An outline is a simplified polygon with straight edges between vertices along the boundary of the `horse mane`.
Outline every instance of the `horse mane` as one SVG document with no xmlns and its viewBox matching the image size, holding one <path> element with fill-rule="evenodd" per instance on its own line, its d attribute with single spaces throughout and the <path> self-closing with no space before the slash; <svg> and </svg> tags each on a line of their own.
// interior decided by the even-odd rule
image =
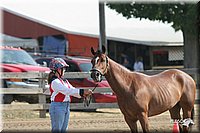
<svg viewBox="0 0 200 133">
<path fill-rule="evenodd" d="M 125 73 L 131 73 L 133 71 L 131 71 L 121 64 L 120 64 L 113 60 L 109 58 L 109 62 L 110 61 L 114 63 L 116 68 L 118 68 L 120 72 Z"/>
<path fill-rule="evenodd" d="M 132 71 L 128 69 L 122 65 L 109 58 L 109 62 L 108 60 L 110 66 L 108 74 L 113 75 L 109 78 L 111 83 L 112 82 L 114 81 L 112 80 L 116 80 L 118 81 L 123 83 L 121 84 L 128 84 L 129 86 L 133 86 L 132 85 L 140 82 L 144 80 L 149 80 L 149 78 L 143 78 L 146 77 L 151 77 L 151 76 L 138 72 Z M 115 82 L 114 84 L 116 84 Z"/>
</svg>

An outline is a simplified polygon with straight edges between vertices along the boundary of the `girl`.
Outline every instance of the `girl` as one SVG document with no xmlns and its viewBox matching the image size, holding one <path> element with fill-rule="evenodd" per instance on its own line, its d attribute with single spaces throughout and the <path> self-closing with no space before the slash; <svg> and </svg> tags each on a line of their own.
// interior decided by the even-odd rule
<svg viewBox="0 0 200 133">
<path fill-rule="evenodd" d="M 52 128 L 52 132 L 59 133 L 67 132 L 66 131 L 67 127 L 68 129 L 68 125 L 70 110 L 70 94 L 79 98 L 84 97 L 86 97 L 92 94 L 92 91 L 90 90 L 77 89 L 72 86 L 67 80 L 65 82 L 62 78 L 64 74 L 66 68 L 70 66 L 61 58 L 54 58 L 50 63 L 49 68 L 50 66 L 51 72 L 49 73 L 48 82 L 50 86 L 51 100 L 50 109 L 49 109 L 51 121 Z"/>
</svg>

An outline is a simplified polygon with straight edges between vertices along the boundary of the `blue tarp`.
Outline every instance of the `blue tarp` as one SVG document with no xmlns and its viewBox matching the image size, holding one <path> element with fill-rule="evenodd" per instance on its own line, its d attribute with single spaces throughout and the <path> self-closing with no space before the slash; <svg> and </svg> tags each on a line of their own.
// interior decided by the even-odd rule
<svg viewBox="0 0 200 133">
<path fill-rule="evenodd" d="M 50 55 L 48 54 L 59 55 L 64 55 L 66 50 L 66 44 L 67 44 L 65 39 L 59 39 L 55 37 L 51 36 L 47 36 L 43 38 L 43 51 L 44 53 Z"/>
</svg>

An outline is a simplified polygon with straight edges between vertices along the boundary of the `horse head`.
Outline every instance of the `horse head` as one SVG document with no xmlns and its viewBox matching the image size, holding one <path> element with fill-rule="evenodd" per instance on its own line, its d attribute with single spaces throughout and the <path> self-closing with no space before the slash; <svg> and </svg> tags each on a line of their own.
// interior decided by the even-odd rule
<svg viewBox="0 0 200 133">
<path fill-rule="evenodd" d="M 92 46 L 91 48 L 91 52 L 94 56 L 91 61 L 92 65 L 91 74 L 91 78 L 96 82 L 101 82 L 102 80 L 102 76 L 104 76 L 107 71 L 108 65 L 108 58 L 106 54 L 105 55 L 106 50 L 104 46 L 102 46 L 102 51 L 98 50 L 95 52 Z"/>
</svg>

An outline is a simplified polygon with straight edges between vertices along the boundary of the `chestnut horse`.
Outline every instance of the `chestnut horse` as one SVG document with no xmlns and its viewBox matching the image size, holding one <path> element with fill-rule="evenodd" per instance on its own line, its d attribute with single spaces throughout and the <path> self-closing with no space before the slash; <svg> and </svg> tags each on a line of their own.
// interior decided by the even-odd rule
<svg viewBox="0 0 200 133">
<path fill-rule="evenodd" d="M 149 132 L 149 128 L 148 117 L 157 115 L 169 110 L 172 119 L 181 120 L 180 110 L 182 107 L 183 113 L 183 120 L 182 122 L 184 131 L 188 132 L 189 126 L 190 125 L 194 124 L 191 118 L 192 116 L 192 111 L 194 107 L 196 89 L 196 85 L 193 79 L 187 74 L 181 71 L 176 69 L 168 70 L 164 71 L 157 75 L 149 76 L 139 72 L 133 72 L 127 69 L 121 65 L 117 63 L 108 57 L 105 53 L 105 47 L 103 47 L 101 52 L 99 49 L 96 53 L 92 47 L 91 52 L 94 56 L 91 62 L 93 66 L 91 72 L 91 76 L 95 82 L 100 82 L 103 75 L 105 76 L 112 89 L 116 94 L 119 107 L 124 116 L 126 122 L 130 128 L 132 132 L 138 132 L 136 122 L 139 120 L 140 123 L 144 132 Z"/>
</svg>

